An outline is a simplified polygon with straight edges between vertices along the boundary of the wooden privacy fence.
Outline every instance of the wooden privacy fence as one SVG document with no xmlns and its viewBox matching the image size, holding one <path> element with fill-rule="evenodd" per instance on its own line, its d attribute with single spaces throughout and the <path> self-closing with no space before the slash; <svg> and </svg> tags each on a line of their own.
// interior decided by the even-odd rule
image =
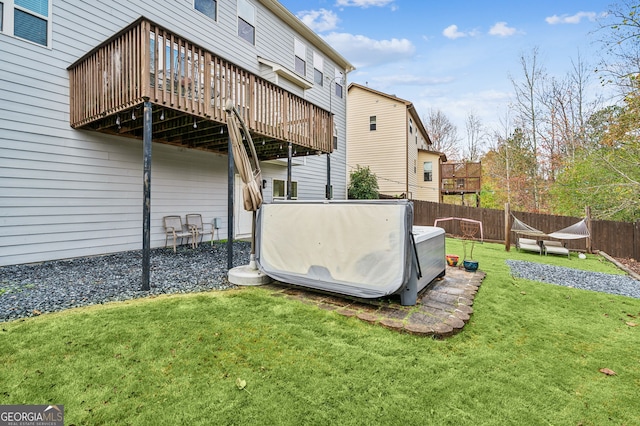
<svg viewBox="0 0 640 426">
<path fill-rule="evenodd" d="M 414 224 L 432 226 L 436 219 L 451 217 L 474 219 L 482 222 L 485 241 L 504 243 L 505 239 L 505 212 L 501 210 L 471 207 L 422 201 L 414 200 Z M 633 223 L 602 220 L 591 220 L 591 247 L 593 251 L 602 251 L 614 257 L 628 257 L 640 260 L 640 220 Z M 518 219 L 535 228 L 546 233 L 554 232 L 574 224 L 582 219 L 578 217 L 560 216 L 525 212 L 511 211 Z M 459 225 L 459 221 L 448 221 L 437 224 L 449 234 L 454 235 L 462 235 Z M 566 240 L 568 248 L 574 250 L 586 250 L 586 239 Z"/>
</svg>

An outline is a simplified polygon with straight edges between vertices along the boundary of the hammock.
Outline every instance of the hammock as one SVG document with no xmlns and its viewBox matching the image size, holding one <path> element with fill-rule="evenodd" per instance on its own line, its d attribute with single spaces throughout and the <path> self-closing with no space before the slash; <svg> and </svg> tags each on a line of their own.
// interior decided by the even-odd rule
<svg viewBox="0 0 640 426">
<path fill-rule="evenodd" d="M 512 214 L 513 222 L 511 230 L 519 234 L 537 237 L 549 237 L 563 240 L 587 238 L 590 236 L 586 223 L 586 218 L 570 226 L 554 232 L 547 234 L 528 225 L 518 219 Z"/>
<path fill-rule="evenodd" d="M 588 228 L 586 224 L 586 218 L 570 226 L 547 235 L 553 238 L 565 240 L 566 239 L 574 239 L 589 238 L 590 234 Z"/>
<path fill-rule="evenodd" d="M 519 234 L 527 235 L 532 236 L 538 236 L 542 237 L 547 235 L 545 233 L 530 226 L 523 222 L 518 219 L 512 214 L 513 222 L 511 230 Z"/>
</svg>

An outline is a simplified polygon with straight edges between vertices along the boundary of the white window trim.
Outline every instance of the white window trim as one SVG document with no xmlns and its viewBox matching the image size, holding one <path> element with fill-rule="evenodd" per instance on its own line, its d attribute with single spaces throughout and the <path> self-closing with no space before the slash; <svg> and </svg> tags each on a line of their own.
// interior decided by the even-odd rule
<svg viewBox="0 0 640 426">
<path fill-rule="evenodd" d="M 288 188 L 287 181 L 286 179 L 279 179 L 273 178 L 272 181 L 272 200 L 284 200 L 288 199 L 287 196 L 286 192 Z M 276 181 L 283 182 L 285 195 L 283 196 L 274 196 L 273 191 L 275 188 L 275 183 Z M 292 200 L 296 200 L 298 199 L 297 194 L 298 181 L 294 180 L 291 180 L 292 184 L 296 183 L 295 184 L 296 188 L 296 195 L 295 197 L 291 197 Z"/>
<path fill-rule="evenodd" d="M 16 6 L 14 0 L 0 0 L 3 5 L 2 29 L 1 33 L 5 34 L 17 39 L 31 44 L 35 46 L 51 49 L 52 41 L 52 6 L 53 0 L 48 0 L 48 16 L 44 16 L 25 8 L 18 6 Z M 47 42 L 46 46 L 14 35 L 15 31 L 14 18 L 14 9 L 22 10 L 32 15 L 47 21 Z"/>
<path fill-rule="evenodd" d="M 238 18 L 246 22 L 253 27 L 254 32 L 253 37 L 253 41 L 252 45 L 256 46 L 257 42 L 257 36 L 256 13 L 256 6 L 247 0 L 238 0 L 237 5 L 237 18 Z M 236 33 L 239 33 L 239 23 L 238 19 L 236 21 Z M 249 43 L 252 43 L 247 40 L 242 37 L 241 38 Z"/>
<path fill-rule="evenodd" d="M 340 93 L 339 98 L 344 98 L 344 74 L 336 68 L 334 71 L 334 85 L 331 89 L 336 96 L 338 96 L 337 91 L 337 86 L 340 86 L 341 90 L 341 95 Z"/>
<path fill-rule="evenodd" d="M 324 58 L 316 52 L 313 52 L 313 56 L 314 78 L 314 84 L 316 79 L 315 75 L 316 69 L 321 75 L 321 79 L 320 83 L 317 83 L 321 86 L 325 85 L 323 81 L 325 77 L 323 67 L 324 69 Z"/>
<path fill-rule="evenodd" d="M 294 56 L 302 61 L 304 65 L 304 73 L 299 73 L 295 67 L 296 63 L 294 57 L 294 68 L 295 72 L 302 76 L 306 77 L 307 67 L 307 46 L 300 40 L 294 37 Z"/>
</svg>

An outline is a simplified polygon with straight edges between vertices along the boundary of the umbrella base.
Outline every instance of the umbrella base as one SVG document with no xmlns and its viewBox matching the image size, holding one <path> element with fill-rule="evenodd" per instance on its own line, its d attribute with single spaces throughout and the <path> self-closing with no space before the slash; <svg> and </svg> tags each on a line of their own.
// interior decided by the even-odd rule
<svg viewBox="0 0 640 426">
<path fill-rule="evenodd" d="M 271 278 L 267 275 L 258 270 L 255 266 L 251 264 L 232 268 L 228 273 L 228 279 L 230 283 L 242 286 L 255 286 L 271 283 Z"/>
</svg>

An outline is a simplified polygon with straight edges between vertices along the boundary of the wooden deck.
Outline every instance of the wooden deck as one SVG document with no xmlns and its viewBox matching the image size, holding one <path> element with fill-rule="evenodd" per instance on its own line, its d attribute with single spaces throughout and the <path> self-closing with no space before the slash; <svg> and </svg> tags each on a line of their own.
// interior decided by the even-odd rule
<svg viewBox="0 0 640 426">
<path fill-rule="evenodd" d="M 481 162 L 474 162 L 472 163 L 444 163 L 440 165 L 441 188 L 441 194 L 453 194 L 479 193 L 481 189 Z"/>
<path fill-rule="evenodd" d="M 222 153 L 227 153 L 227 134 L 225 106 L 227 99 L 232 100 L 251 131 L 259 158 L 265 160 L 286 157 L 288 141 L 293 144 L 298 155 L 329 153 L 333 150 L 333 117 L 329 112 L 217 56 L 211 52 L 142 17 L 89 52 L 69 67 L 70 83 L 70 123 L 73 128 L 87 129 L 142 139 L 143 130 L 142 103 L 148 99 L 153 105 L 152 121 L 153 141 Z"/>
</svg>

